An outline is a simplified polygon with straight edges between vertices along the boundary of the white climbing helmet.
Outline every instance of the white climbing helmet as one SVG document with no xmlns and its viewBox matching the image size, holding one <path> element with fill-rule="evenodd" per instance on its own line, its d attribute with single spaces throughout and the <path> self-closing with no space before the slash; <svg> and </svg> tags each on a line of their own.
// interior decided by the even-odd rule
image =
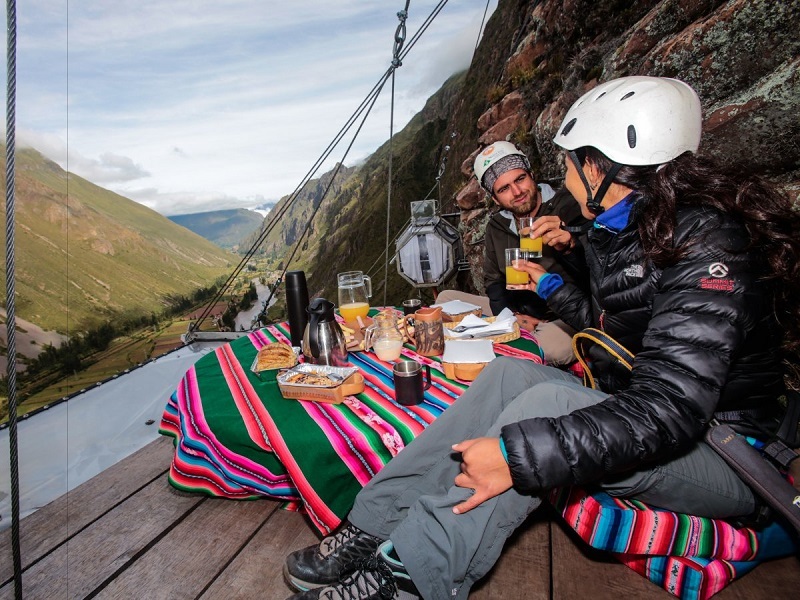
<svg viewBox="0 0 800 600">
<path fill-rule="evenodd" d="M 475 176 L 483 189 L 491 194 L 495 182 L 500 175 L 509 170 L 516 168 L 521 168 L 530 172 L 531 168 L 527 156 L 512 143 L 504 141 L 498 141 L 483 149 L 475 158 L 473 168 Z"/>
<path fill-rule="evenodd" d="M 591 145 L 613 161 L 625 165 L 641 166 L 666 163 L 687 151 L 696 152 L 700 143 L 702 124 L 701 104 L 696 92 L 686 83 L 675 79 L 644 76 L 631 76 L 608 81 L 592 89 L 576 101 L 567 113 L 554 139 L 554 143 L 568 151 Z"/>
</svg>

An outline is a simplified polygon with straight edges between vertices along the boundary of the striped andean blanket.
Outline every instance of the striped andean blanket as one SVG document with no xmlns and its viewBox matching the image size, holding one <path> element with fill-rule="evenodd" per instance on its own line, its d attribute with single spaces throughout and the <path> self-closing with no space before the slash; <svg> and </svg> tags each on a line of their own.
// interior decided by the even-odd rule
<svg viewBox="0 0 800 600">
<path fill-rule="evenodd" d="M 160 432 L 175 437 L 176 449 L 168 478 L 173 486 L 183 490 L 234 499 L 275 498 L 305 510 L 316 527 L 325 534 L 336 528 L 352 506 L 355 495 L 374 475 L 458 397 L 468 385 L 445 378 L 439 362 L 416 354 L 411 346 L 404 347 L 403 357 L 431 365 L 433 383 L 419 406 L 405 407 L 393 401 L 392 365 L 379 360 L 373 353 L 350 353 L 349 359 L 365 378 L 365 391 L 337 405 L 284 399 L 274 381 L 261 380 L 250 368 L 259 348 L 274 341 L 289 342 L 288 325 L 282 324 L 253 332 L 203 357 L 187 372 L 169 400 L 160 425 Z M 507 344 L 495 344 L 495 353 L 541 362 L 540 351 L 533 339 L 523 332 L 523 337 Z"/>
<path fill-rule="evenodd" d="M 789 555 L 797 551 L 792 536 L 776 522 L 759 531 L 748 528 L 737 528 L 725 521 L 694 516 L 653 508 L 635 500 L 614 498 L 603 492 L 588 494 L 578 486 L 551 492 L 549 500 L 580 537 L 594 548 L 611 552 L 621 562 L 680 599 L 705 600 L 751 570 L 762 561 Z"/>
</svg>

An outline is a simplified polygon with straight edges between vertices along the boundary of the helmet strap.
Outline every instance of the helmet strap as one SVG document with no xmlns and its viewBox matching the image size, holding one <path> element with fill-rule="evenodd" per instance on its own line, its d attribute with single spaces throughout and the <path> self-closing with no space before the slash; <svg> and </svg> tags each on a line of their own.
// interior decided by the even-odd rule
<svg viewBox="0 0 800 600">
<path fill-rule="evenodd" d="M 587 202 L 587 207 L 597 215 L 605 210 L 600 204 L 610 186 L 613 182 L 622 165 L 618 163 L 613 163 L 612 166 L 606 174 L 596 193 L 593 201 Z M 598 209 L 596 211 L 594 207 Z"/>
<path fill-rule="evenodd" d="M 600 214 L 604 209 L 593 199 L 593 190 L 583 170 L 583 165 L 577 154 L 574 150 L 568 150 L 567 154 L 575 167 L 577 172 L 585 187 L 587 195 L 587 208 L 596 215 Z"/>
<path fill-rule="evenodd" d="M 566 153 L 572 161 L 583 183 L 587 193 L 587 209 L 597 216 L 606 210 L 600 204 L 606 193 L 620 169 L 622 165 L 618 163 L 613 163 L 611 168 L 606 174 L 602 182 L 596 192 L 594 190 L 597 186 L 591 186 L 583 170 L 583 165 L 574 150 L 570 150 Z"/>
</svg>

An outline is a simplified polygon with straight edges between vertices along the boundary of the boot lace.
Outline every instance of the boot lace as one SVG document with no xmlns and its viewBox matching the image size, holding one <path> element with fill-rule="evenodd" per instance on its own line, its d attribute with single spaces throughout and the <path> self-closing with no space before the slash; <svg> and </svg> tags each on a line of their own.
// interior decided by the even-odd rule
<svg viewBox="0 0 800 600">
<path fill-rule="evenodd" d="M 358 561 L 357 570 L 341 577 L 339 585 L 321 590 L 319 598 L 326 600 L 391 600 L 397 597 L 398 589 L 391 569 L 389 565 L 375 556 Z"/>
<path fill-rule="evenodd" d="M 324 559 L 330 559 L 341 565 L 349 567 L 356 562 L 373 555 L 378 546 L 379 540 L 352 526 L 347 526 L 333 536 L 325 538 L 321 541 L 318 550 L 320 556 Z"/>
</svg>

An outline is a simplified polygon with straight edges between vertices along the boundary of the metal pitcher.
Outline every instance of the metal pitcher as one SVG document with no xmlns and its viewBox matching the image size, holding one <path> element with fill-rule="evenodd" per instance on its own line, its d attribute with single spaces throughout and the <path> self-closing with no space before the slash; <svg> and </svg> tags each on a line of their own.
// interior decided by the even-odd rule
<svg viewBox="0 0 800 600">
<path fill-rule="evenodd" d="M 314 298 L 310 303 L 307 309 L 309 319 L 303 336 L 302 351 L 307 362 L 314 364 L 321 364 L 340 367 L 349 365 L 347 360 L 348 354 L 345 337 L 341 328 L 335 319 L 334 312 L 335 304 L 323 298 Z"/>
</svg>

